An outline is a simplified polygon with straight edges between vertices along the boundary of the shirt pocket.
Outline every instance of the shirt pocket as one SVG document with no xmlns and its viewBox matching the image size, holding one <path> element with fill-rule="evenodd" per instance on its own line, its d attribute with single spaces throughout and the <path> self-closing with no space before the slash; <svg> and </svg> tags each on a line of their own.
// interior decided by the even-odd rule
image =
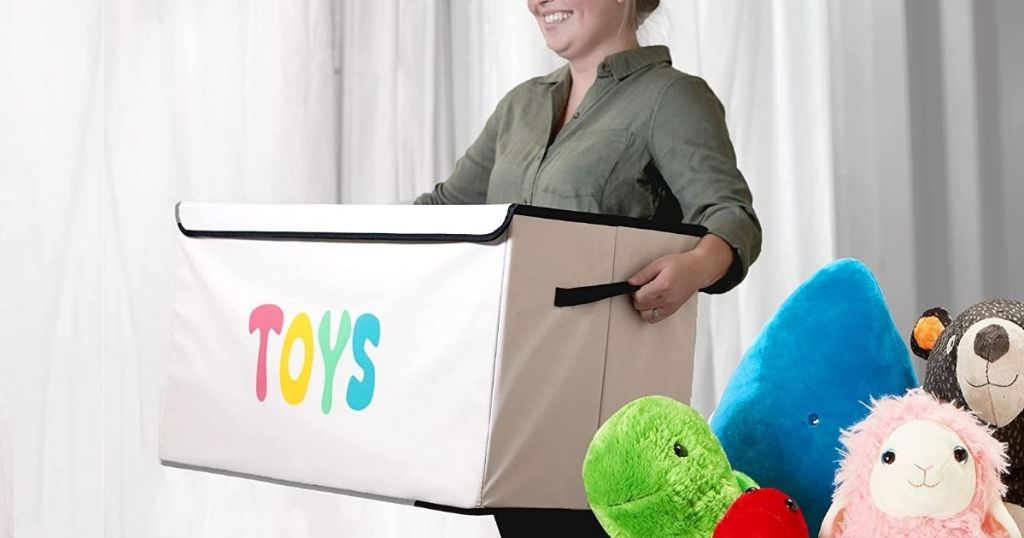
<svg viewBox="0 0 1024 538">
<path fill-rule="evenodd" d="M 574 133 L 557 151 L 546 164 L 537 185 L 538 198 L 546 199 L 556 205 L 584 211 L 600 211 L 603 194 L 607 184 L 633 137 L 631 131 L 614 129 L 592 129 Z"/>
</svg>

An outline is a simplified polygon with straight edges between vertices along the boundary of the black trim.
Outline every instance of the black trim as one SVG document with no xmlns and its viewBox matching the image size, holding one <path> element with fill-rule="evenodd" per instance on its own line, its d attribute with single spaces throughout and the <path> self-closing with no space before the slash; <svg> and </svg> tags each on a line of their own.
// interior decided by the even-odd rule
<svg viewBox="0 0 1024 538">
<path fill-rule="evenodd" d="M 660 231 L 698 237 L 702 237 L 709 232 L 704 226 L 686 223 L 657 221 L 632 217 L 599 214 L 526 205 L 513 205 L 514 213 L 519 215 L 535 217 L 553 220 L 558 220 L 591 224 Z"/>
<path fill-rule="evenodd" d="M 420 233 L 325 232 L 192 230 L 185 228 L 181 221 L 179 209 L 181 201 L 175 207 L 175 216 L 179 230 L 185 237 L 196 238 L 243 239 L 254 240 L 355 241 L 382 242 L 470 242 L 485 243 L 497 240 L 505 234 L 515 214 L 546 219 L 659 231 L 699 237 L 706 235 L 707 229 L 703 226 L 681 223 L 652 221 L 638 218 L 596 214 L 515 204 L 510 205 L 506 217 L 498 228 L 485 234 L 456 234 Z"/>
<path fill-rule="evenodd" d="M 585 305 L 613 297 L 636 292 L 642 286 L 632 285 L 628 281 L 622 282 L 571 288 L 555 288 L 554 307 L 563 307 Z"/>
<path fill-rule="evenodd" d="M 469 509 L 459 508 L 422 501 L 415 501 L 413 506 L 436 511 L 471 516 L 486 516 L 493 515 L 497 509 L 489 508 L 483 508 Z"/>
<path fill-rule="evenodd" d="M 415 501 L 413 505 L 416 507 L 441 512 L 470 516 L 489 516 L 499 514 L 522 514 L 542 512 L 549 513 L 578 513 L 580 514 L 592 512 L 587 509 L 542 508 L 524 507 L 502 508 L 481 508 L 469 509 L 459 508 L 422 501 Z"/>
</svg>

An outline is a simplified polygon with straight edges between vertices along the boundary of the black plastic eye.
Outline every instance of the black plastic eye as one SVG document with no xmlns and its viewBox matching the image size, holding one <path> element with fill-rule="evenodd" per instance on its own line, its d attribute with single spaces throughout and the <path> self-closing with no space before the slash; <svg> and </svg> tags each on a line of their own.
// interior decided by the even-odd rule
<svg viewBox="0 0 1024 538">
<path fill-rule="evenodd" d="M 969 457 L 969 453 L 964 447 L 958 446 L 953 451 L 954 458 L 957 462 L 962 463 L 966 462 Z"/>
<path fill-rule="evenodd" d="M 747 488 L 744 493 L 750 493 L 758 490 L 759 488 L 755 486 L 753 486 L 748 488 Z"/>
<path fill-rule="evenodd" d="M 807 416 L 807 421 L 810 426 L 818 426 L 820 423 L 820 419 L 819 415 L 815 413 L 812 413 Z"/>
<path fill-rule="evenodd" d="M 799 508 L 797 504 L 792 498 L 786 500 L 786 505 L 788 509 L 792 512 L 797 512 Z"/>
<path fill-rule="evenodd" d="M 888 450 L 882 453 L 881 460 L 882 462 L 887 465 L 894 463 L 896 456 L 895 452 L 891 450 Z"/>
<path fill-rule="evenodd" d="M 679 443 L 675 443 L 674 448 L 675 455 L 680 458 L 684 458 L 688 456 L 688 453 L 685 447 Z"/>
</svg>

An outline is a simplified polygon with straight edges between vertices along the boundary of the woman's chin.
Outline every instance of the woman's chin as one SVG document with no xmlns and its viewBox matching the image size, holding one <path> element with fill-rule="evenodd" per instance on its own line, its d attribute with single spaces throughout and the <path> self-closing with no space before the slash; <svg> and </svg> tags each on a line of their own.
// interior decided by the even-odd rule
<svg viewBox="0 0 1024 538">
<path fill-rule="evenodd" d="M 563 39 L 546 39 L 546 44 L 549 49 L 556 54 L 564 59 L 569 59 L 569 55 L 571 52 L 571 46 Z"/>
</svg>

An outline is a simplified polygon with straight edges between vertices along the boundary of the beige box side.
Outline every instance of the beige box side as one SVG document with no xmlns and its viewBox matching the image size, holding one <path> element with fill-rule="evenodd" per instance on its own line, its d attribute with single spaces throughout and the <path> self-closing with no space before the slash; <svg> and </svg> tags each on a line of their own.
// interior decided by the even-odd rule
<svg viewBox="0 0 1024 538">
<path fill-rule="evenodd" d="M 488 507 L 587 508 L 580 467 L 599 420 L 610 303 L 606 301 L 562 309 L 553 306 L 555 288 L 583 286 L 612 282 L 616 229 L 612 227 L 517 216 L 511 224 L 507 262 L 505 297 L 497 357 L 489 443 L 480 505 Z"/>
<path fill-rule="evenodd" d="M 643 320 L 635 309 L 630 295 L 611 298 L 610 322 L 607 332 L 607 357 L 604 376 L 604 388 L 602 397 L 601 424 L 625 404 L 639 397 L 655 394 L 665 395 L 689 404 L 692 390 L 693 364 L 696 327 L 697 299 L 696 294 L 672 316 L 658 323 L 651 324 Z M 642 229 L 618 228 L 615 259 L 612 281 L 625 281 L 649 263 L 664 255 L 685 252 L 693 249 L 700 238 Z"/>
</svg>

